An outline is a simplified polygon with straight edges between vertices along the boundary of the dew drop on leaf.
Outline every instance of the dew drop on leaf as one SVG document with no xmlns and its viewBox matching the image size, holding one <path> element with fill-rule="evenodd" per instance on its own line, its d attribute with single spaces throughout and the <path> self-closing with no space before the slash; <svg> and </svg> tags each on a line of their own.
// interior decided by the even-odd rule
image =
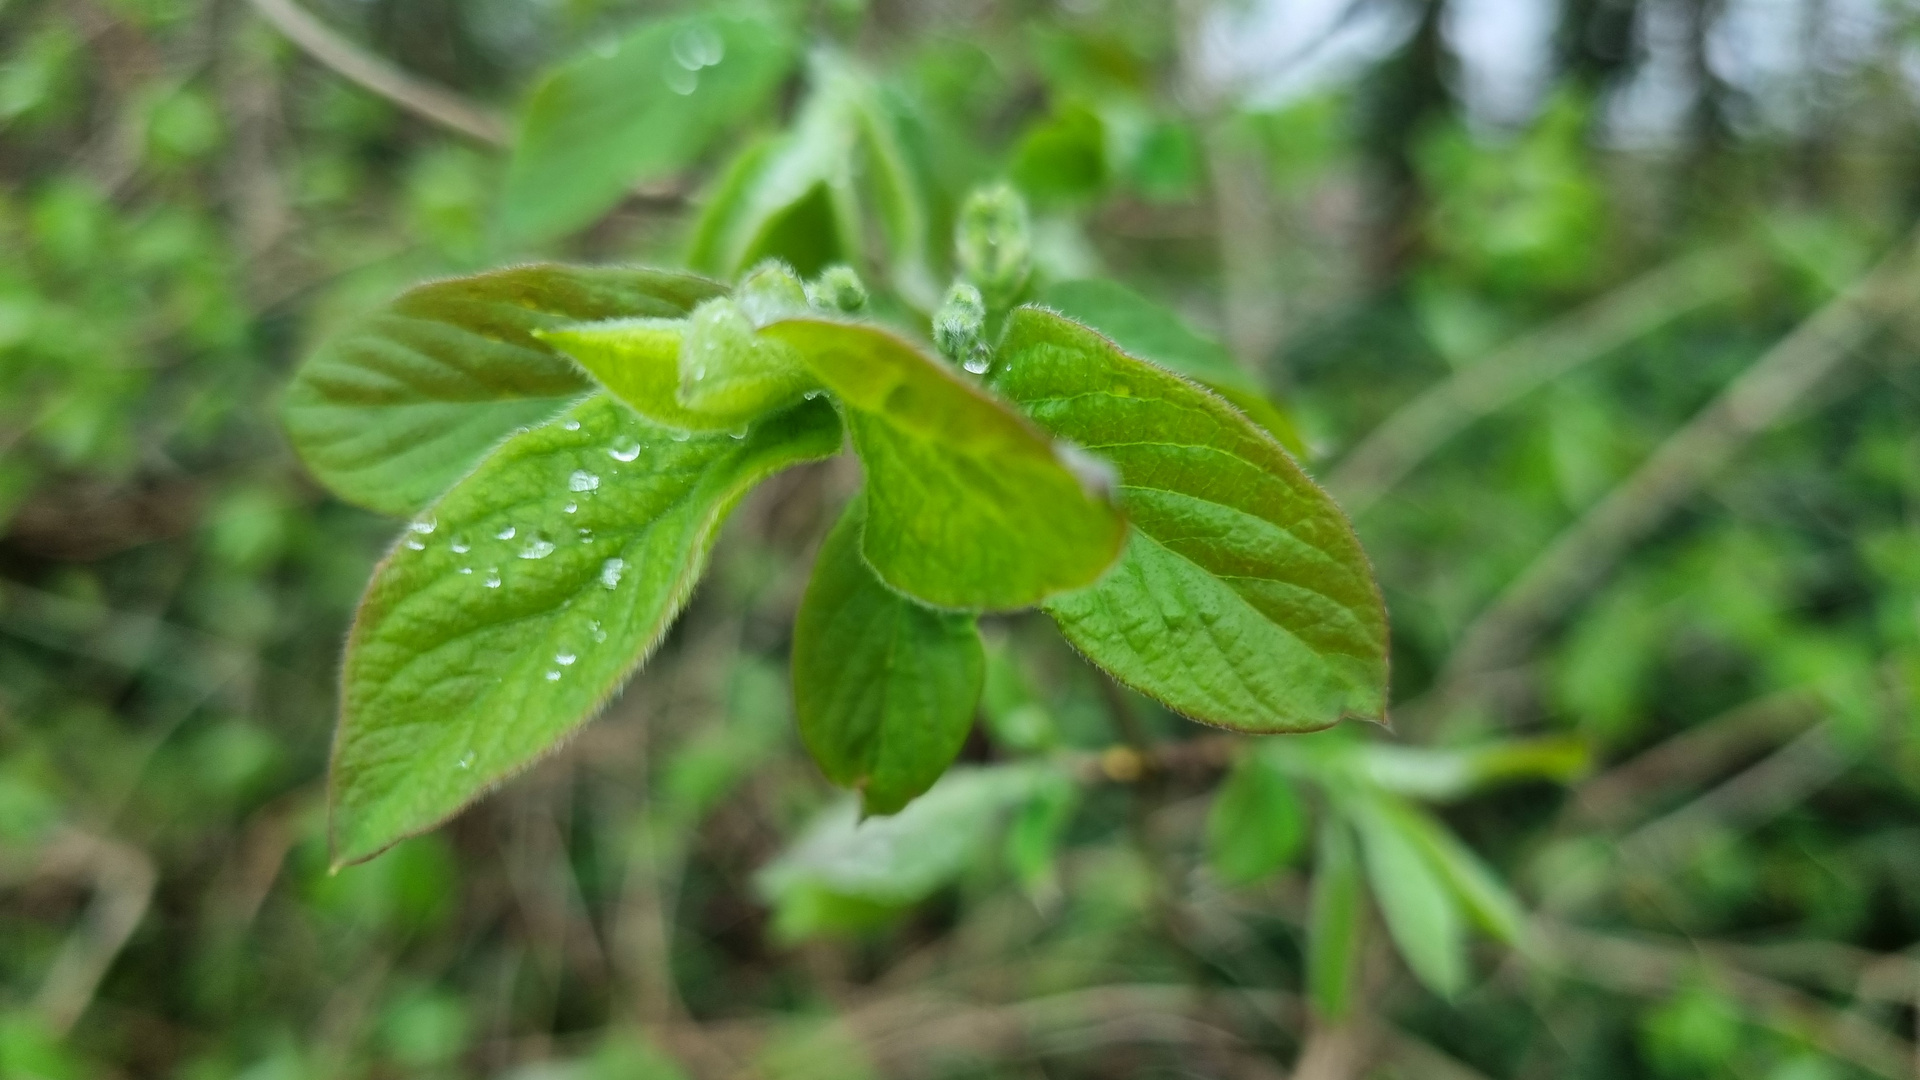
<svg viewBox="0 0 1920 1080">
<path fill-rule="evenodd" d="M 562 425 L 565 431 L 576 431 L 581 428 L 581 424 L 579 420 L 575 419 L 568 419 Z"/>
<path fill-rule="evenodd" d="M 500 587 L 502 583 L 501 575 L 497 568 L 490 568 L 487 572 L 482 584 L 487 588 L 491 589 L 495 589 Z"/>
<path fill-rule="evenodd" d="M 663 80 L 674 93 L 685 96 L 694 93 L 698 86 L 698 75 L 696 71 L 691 71 L 677 64 L 666 67 L 663 71 Z"/>
<path fill-rule="evenodd" d="M 410 531 L 423 535 L 432 534 L 437 527 L 437 520 L 431 516 L 411 522 L 408 527 Z"/>
<path fill-rule="evenodd" d="M 623 559 L 611 558 L 603 564 L 600 576 L 600 583 L 609 590 L 617 588 L 626 564 Z"/>
<path fill-rule="evenodd" d="M 415 537 L 410 537 L 405 541 L 405 545 L 409 550 L 419 551 L 424 550 L 425 546 L 424 542 Z"/>
<path fill-rule="evenodd" d="M 588 544 L 592 543 L 594 539 L 594 535 L 591 529 L 583 528 L 578 530 L 578 535 L 581 542 Z"/>
<path fill-rule="evenodd" d="M 450 546 L 452 551 L 457 554 L 463 554 L 471 551 L 471 545 L 465 537 L 456 536 L 451 542 Z"/>
<path fill-rule="evenodd" d="M 608 450 L 609 456 L 623 463 L 635 461 L 641 450 L 641 445 L 630 440 L 621 440 Z M 675 431 L 674 436 L 676 441 L 684 441 L 686 434 Z"/>
<path fill-rule="evenodd" d="M 553 553 L 555 546 L 551 541 L 539 534 L 534 534 L 520 552 L 520 559 L 533 560 L 543 559 Z"/>
<path fill-rule="evenodd" d="M 517 531 L 515 527 L 511 525 L 507 525 L 495 534 L 497 539 L 505 540 L 509 540 L 515 537 Z"/>
<path fill-rule="evenodd" d="M 474 569 L 470 566 L 463 566 L 458 569 L 458 573 L 462 575 L 471 575 Z"/>
<path fill-rule="evenodd" d="M 470 769 L 474 762 L 476 756 L 474 751 L 469 750 L 457 761 L 457 767 L 461 769 Z"/>
<path fill-rule="evenodd" d="M 563 507 L 563 512 L 569 514 L 577 513 L 578 509 L 578 503 L 570 501 Z"/>
<path fill-rule="evenodd" d="M 577 659 L 576 654 L 563 651 L 556 654 L 554 658 L 555 662 L 563 666 L 569 666 L 575 663 Z"/>
<path fill-rule="evenodd" d="M 568 483 L 569 489 L 575 492 L 586 492 L 596 490 L 600 483 L 600 478 L 596 475 L 585 470 L 576 470 L 570 475 Z"/>
<path fill-rule="evenodd" d="M 550 670 L 546 672 L 546 676 L 547 681 L 552 681 L 557 682 L 561 677 L 561 673 L 557 670 Z"/>
</svg>

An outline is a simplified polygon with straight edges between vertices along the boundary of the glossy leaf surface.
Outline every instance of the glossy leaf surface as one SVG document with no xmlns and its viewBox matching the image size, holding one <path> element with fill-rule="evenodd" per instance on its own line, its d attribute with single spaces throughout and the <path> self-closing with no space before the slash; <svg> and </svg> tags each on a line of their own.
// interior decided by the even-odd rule
<svg viewBox="0 0 1920 1080">
<path fill-rule="evenodd" d="M 775 470 L 837 451 L 840 425 L 824 402 L 773 417 L 740 439 L 724 435 L 688 438 L 644 421 L 610 398 L 596 394 L 557 420 L 511 439 L 436 504 L 377 569 L 349 638 L 343 682 L 343 709 L 330 778 L 334 858 L 353 862 L 446 819 L 491 786 L 534 761 L 590 717 L 659 640 L 692 589 L 722 518 L 744 492 Z"/>
<path fill-rule="evenodd" d="M 845 408 L 851 436 L 867 471 L 867 523 L 861 551 L 885 583 L 937 607 L 1009 611 L 1094 581 L 1112 562 L 1125 535 L 1124 521 L 1091 481 L 1075 472 L 1054 444 L 1021 417 L 955 372 L 887 331 L 864 325 L 801 318 L 772 324 L 762 333 L 790 344 Z"/>
<path fill-rule="evenodd" d="M 968 735 L 986 664 L 974 617 L 929 609 L 883 585 L 858 552 L 865 517 L 862 500 L 856 500 L 825 539 L 796 620 L 792 653 L 794 694 L 800 736 L 816 762 L 832 782 L 860 790 L 866 814 L 893 814 L 930 787 L 954 759 Z"/>
<path fill-rule="evenodd" d="M 575 366 L 534 335 L 573 322 L 640 316 L 675 317 L 722 291 L 719 285 L 691 275 L 640 269 L 531 265 L 421 285 L 325 341 L 302 366 L 283 399 L 284 418 L 294 445 L 313 473 L 342 498 L 395 516 L 414 512 L 441 494 L 514 429 L 546 421 L 588 392 L 592 385 Z"/>
<path fill-rule="evenodd" d="M 1346 716 L 1379 719 L 1385 706 L 1386 618 L 1368 563 L 1344 516 L 1267 434 L 1214 396 L 1173 374 L 1129 356 L 1086 327 L 1039 308 L 1014 312 L 994 370 L 994 385 L 1044 428 L 1112 461 L 1119 471 L 1119 494 L 1132 526 L 1121 562 L 1095 586 L 1055 598 L 1045 606 L 1078 649 L 1122 681 L 1197 720 L 1255 733 L 1324 729 Z"/>
</svg>

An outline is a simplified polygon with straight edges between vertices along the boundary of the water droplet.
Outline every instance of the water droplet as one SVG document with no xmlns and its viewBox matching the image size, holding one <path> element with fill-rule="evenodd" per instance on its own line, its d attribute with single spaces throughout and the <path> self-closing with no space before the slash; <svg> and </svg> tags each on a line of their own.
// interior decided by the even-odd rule
<svg viewBox="0 0 1920 1080">
<path fill-rule="evenodd" d="M 596 475 L 585 470 L 576 470 L 570 476 L 568 482 L 569 489 L 575 492 L 586 492 L 596 490 L 600 484 L 600 478 Z"/>
<path fill-rule="evenodd" d="M 495 537 L 502 540 L 509 540 L 515 537 L 517 529 L 512 525 L 508 525 L 496 532 Z"/>
<path fill-rule="evenodd" d="M 663 69 L 663 80 L 671 91 L 684 96 L 693 94 L 698 86 L 698 74 L 676 64 Z"/>
<path fill-rule="evenodd" d="M 561 672 L 557 670 L 550 670 L 546 672 L 545 677 L 547 681 L 557 682 L 561 677 Z"/>
<path fill-rule="evenodd" d="M 470 769 L 475 761 L 476 756 L 473 750 L 468 750 L 457 762 L 457 767 L 461 769 Z"/>
<path fill-rule="evenodd" d="M 424 550 L 425 546 L 424 542 L 414 537 L 410 537 L 405 541 L 405 545 L 409 550 L 419 551 Z"/>
<path fill-rule="evenodd" d="M 555 662 L 563 666 L 569 666 L 575 663 L 577 659 L 576 655 L 570 652 L 563 651 L 556 654 L 554 658 Z"/>
<path fill-rule="evenodd" d="M 725 42 L 717 32 L 706 26 L 698 26 L 685 29 L 675 35 L 671 43 L 671 52 L 676 62 L 689 71 L 694 71 L 720 63 L 725 57 Z"/>
<path fill-rule="evenodd" d="M 616 442 L 608 451 L 609 456 L 623 463 L 634 461 L 638 456 L 642 448 L 638 443 L 625 439 Z"/>
<path fill-rule="evenodd" d="M 563 507 L 563 512 L 569 514 L 577 513 L 578 509 L 578 503 L 570 501 Z"/>
<path fill-rule="evenodd" d="M 571 431 L 576 431 L 581 428 L 581 424 L 579 420 L 570 418 L 563 423 L 564 430 Z"/>
<path fill-rule="evenodd" d="M 734 439 L 739 440 L 744 440 L 748 434 L 748 429 L 744 427 L 737 430 L 729 432 L 730 436 Z"/>
<path fill-rule="evenodd" d="M 986 355 L 970 354 L 963 364 L 965 370 L 973 374 L 984 374 L 990 366 L 990 360 Z"/>
<path fill-rule="evenodd" d="M 804 400 L 810 401 L 818 399 L 824 392 L 820 390 L 808 390 L 803 395 Z"/>
<path fill-rule="evenodd" d="M 607 634 L 598 621 L 589 620 L 587 626 L 590 634 L 597 643 L 601 643 L 605 642 L 607 638 Z"/>
<path fill-rule="evenodd" d="M 429 516 L 410 523 L 408 527 L 410 531 L 423 535 L 432 534 L 437 527 L 437 520 L 431 516 Z"/>
<path fill-rule="evenodd" d="M 457 536 L 451 542 L 450 546 L 452 551 L 457 554 L 463 554 L 471 551 L 471 545 L 466 538 Z"/>
<path fill-rule="evenodd" d="M 470 575 L 474 572 L 472 566 L 463 566 L 458 569 L 458 573 L 462 575 Z"/>
<path fill-rule="evenodd" d="M 604 561 L 599 580 L 603 586 L 610 590 L 617 588 L 626 564 L 622 559 L 612 558 Z"/>
<path fill-rule="evenodd" d="M 552 554 L 556 546 L 542 535 L 534 534 L 520 552 L 520 558 L 527 560 L 535 560 L 542 559 Z"/>
<path fill-rule="evenodd" d="M 675 429 L 671 429 L 669 433 L 673 442 L 687 442 L 691 436 L 691 432 L 685 430 Z"/>
<path fill-rule="evenodd" d="M 587 544 L 591 544 L 594 539 L 594 535 L 591 529 L 581 527 L 578 531 L 578 535 L 581 542 Z"/>
<path fill-rule="evenodd" d="M 482 584 L 487 588 L 492 589 L 500 588 L 502 581 L 500 573 L 497 568 L 490 568 L 487 572 Z"/>
</svg>

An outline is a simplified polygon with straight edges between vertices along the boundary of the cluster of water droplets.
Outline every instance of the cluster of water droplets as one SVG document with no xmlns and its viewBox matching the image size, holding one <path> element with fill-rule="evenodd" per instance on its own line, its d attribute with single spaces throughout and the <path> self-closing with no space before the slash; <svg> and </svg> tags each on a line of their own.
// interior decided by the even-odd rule
<svg viewBox="0 0 1920 1080">
<path fill-rule="evenodd" d="M 414 521 L 408 525 L 405 546 L 411 550 L 419 551 L 425 549 L 425 542 L 422 538 L 433 533 L 437 527 L 437 521 L 430 515 Z"/>
<path fill-rule="evenodd" d="M 678 94 L 691 95 L 698 88 L 700 70 L 720 64 L 725 56 L 725 41 L 711 26 L 699 25 L 684 29 L 674 35 L 669 47 L 673 62 L 663 69 L 663 79 L 670 90 Z"/>
</svg>

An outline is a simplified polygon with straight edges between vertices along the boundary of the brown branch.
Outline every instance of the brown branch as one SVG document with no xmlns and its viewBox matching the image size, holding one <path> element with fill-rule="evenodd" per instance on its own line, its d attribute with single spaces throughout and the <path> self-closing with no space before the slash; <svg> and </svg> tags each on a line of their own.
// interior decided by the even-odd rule
<svg viewBox="0 0 1920 1080">
<path fill-rule="evenodd" d="M 364 50 L 326 25 L 292 0 L 249 0 L 253 8 L 266 21 L 308 55 L 354 83 L 394 103 L 417 116 L 487 144 L 504 147 L 510 144 L 509 124 L 501 115 L 451 90 L 426 81 Z"/>
<path fill-rule="evenodd" d="M 1683 427 L 1661 444 L 1636 472 L 1566 530 L 1468 627 L 1439 684 L 1455 691 L 1473 678 L 1513 664 L 1541 629 L 1607 575 L 1628 549 L 1648 535 L 1744 446 L 1783 417 L 1864 342 L 1910 280 L 1914 245 L 1911 239 L 1773 347 Z"/>
<path fill-rule="evenodd" d="M 1743 265 L 1736 252 L 1721 250 L 1694 255 L 1653 270 L 1569 314 L 1528 333 L 1417 396 L 1372 430 L 1327 477 L 1326 484 L 1349 515 L 1360 516 L 1444 443 L 1474 422 L 1553 380 L 1602 357 L 1665 324 L 1735 293 L 1743 282 Z"/>
<path fill-rule="evenodd" d="M 58 951 L 35 999 L 35 1008 L 51 1031 L 62 1034 L 70 1030 L 92 1001 L 102 979 L 147 912 L 158 875 L 146 853 L 124 843 L 72 829 L 62 831 L 46 847 L 37 877 L 78 877 L 90 882 L 94 894 L 79 922 Z"/>
<path fill-rule="evenodd" d="M 1809 1039 L 1830 1055 L 1847 1060 L 1867 1072 L 1892 1080 L 1912 1080 L 1915 1047 L 1855 1013 L 1834 1009 L 1798 989 L 1719 961 L 1711 950 L 1649 938 L 1601 934 L 1548 920 L 1536 920 L 1536 930 L 1559 958 L 1563 976 L 1633 996 L 1664 996 L 1704 971 L 1713 984 L 1770 1026 Z"/>
</svg>

